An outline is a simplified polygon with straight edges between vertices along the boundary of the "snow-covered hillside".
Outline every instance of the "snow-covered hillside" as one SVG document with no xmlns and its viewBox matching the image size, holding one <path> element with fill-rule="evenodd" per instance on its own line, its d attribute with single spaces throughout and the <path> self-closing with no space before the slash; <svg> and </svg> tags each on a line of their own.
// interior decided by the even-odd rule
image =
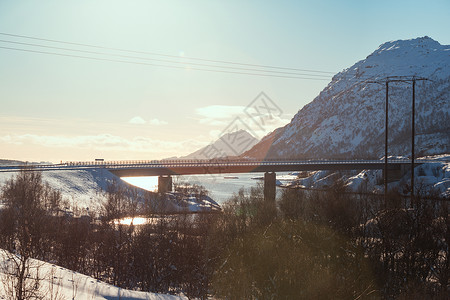
<svg viewBox="0 0 450 300">
<path fill-rule="evenodd" d="M 65 205 L 64 209 L 83 215 L 87 214 L 90 212 L 99 212 L 106 200 L 105 192 L 108 190 L 108 186 L 114 182 L 125 188 L 135 188 L 143 194 L 148 192 L 143 189 L 131 185 L 112 173 L 104 169 L 91 169 L 89 170 L 70 170 L 48 171 L 42 172 L 43 181 L 49 184 L 52 188 L 61 192 Z M 156 209 L 162 209 L 167 212 L 193 211 L 193 212 L 213 210 L 220 210 L 220 206 L 212 199 L 206 196 L 198 199 L 191 195 L 182 197 L 174 193 L 167 193 L 164 203 L 157 203 L 162 200 L 153 194 L 152 200 Z M 16 175 L 16 173 L 0 172 L 0 188 L 9 179 Z M 150 198 L 152 194 L 148 194 Z"/>
<path fill-rule="evenodd" d="M 65 171 L 47 171 L 42 173 L 43 181 L 48 183 L 52 188 L 60 191 L 66 204 L 66 209 L 73 211 L 76 207 L 83 214 L 87 213 L 90 211 L 96 211 L 102 207 L 105 199 L 104 193 L 107 189 L 108 185 L 115 181 L 116 181 L 120 184 L 128 185 L 118 177 L 106 170 L 69 170 Z M 16 175 L 15 173 L 0 173 L 0 186 L 4 184 L 7 180 Z"/>
<path fill-rule="evenodd" d="M 353 192 L 384 193 L 383 175 L 382 170 L 364 170 L 362 171 L 348 171 L 344 172 L 320 171 L 310 173 L 309 176 L 293 180 L 283 186 L 292 187 L 320 189 L 326 189 L 333 185 L 338 180 L 343 182 L 348 191 Z M 426 195 L 438 196 L 444 198 L 450 198 L 450 155 L 440 155 L 432 157 L 427 157 L 428 160 L 434 160 L 435 162 L 423 164 L 415 167 L 415 182 L 416 192 Z M 402 193 L 409 194 L 410 174 L 408 171 L 400 180 L 390 182 L 388 188 L 392 190 L 397 190 Z"/>
<path fill-rule="evenodd" d="M 384 79 L 388 76 L 414 76 L 427 78 L 431 81 L 418 81 L 416 85 L 416 154 L 420 156 L 444 153 L 450 153 L 450 46 L 442 45 L 428 37 L 409 40 L 401 40 L 384 43 L 365 59 L 358 62 L 349 68 L 335 75 L 326 88 L 310 103 L 302 108 L 285 127 L 277 129 L 242 156 L 265 158 L 380 158 L 384 155 L 385 109 L 385 85 L 367 82 Z M 411 84 L 391 82 L 389 86 L 389 110 L 390 120 L 389 155 L 409 155 L 411 151 L 410 145 L 412 89 Z"/>
<path fill-rule="evenodd" d="M 123 300 L 137 300 L 141 299 L 150 300 L 188 299 L 183 296 L 177 296 L 135 291 L 122 289 L 97 280 L 93 278 L 46 262 L 30 259 L 30 277 L 26 279 L 33 283 L 38 273 L 40 279 L 38 287 L 38 295 L 44 297 L 41 299 L 51 299 L 66 300 L 75 299 L 104 300 L 122 299 Z M 0 299 L 11 299 L 8 285 L 12 282 L 5 271 L 12 268 L 11 254 L 7 254 L 4 250 L 0 250 Z"/>
<path fill-rule="evenodd" d="M 187 159 L 209 159 L 225 157 L 230 156 L 235 156 L 239 155 L 248 150 L 256 144 L 257 144 L 258 140 L 245 130 L 239 130 L 234 132 L 223 135 L 219 139 L 212 143 L 182 158 Z"/>
</svg>

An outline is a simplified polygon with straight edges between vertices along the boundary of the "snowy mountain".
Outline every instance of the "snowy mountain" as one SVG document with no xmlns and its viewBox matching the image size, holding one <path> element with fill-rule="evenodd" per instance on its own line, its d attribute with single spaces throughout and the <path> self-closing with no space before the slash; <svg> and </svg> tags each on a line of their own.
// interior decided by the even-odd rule
<svg viewBox="0 0 450 300">
<path fill-rule="evenodd" d="M 230 156 L 236 156 L 241 154 L 248 150 L 256 144 L 257 144 L 258 140 L 245 130 L 239 130 L 239 131 L 228 133 L 222 136 L 214 142 L 182 158 L 185 159 L 208 159 L 225 157 Z"/>
<path fill-rule="evenodd" d="M 387 76 L 414 76 L 428 78 L 429 81 L 416 81 L 416 155 L 423 156 L 450 152 L 450 46 L 440 44 L 427 36 L 415 39 L 392 41 L 383 44 L 365 59 L 335 75 L 325 89 L 310 103 L 302 108 L 293 118 L 290 123 L 266 136 L 258 144 L 242 156 L 262 158 L 296 158 L 300 159 L 327 158 L 379 158 L 384 155 L 385 111 L 385 86 L 384 81 Z M 411 84 L 400 82 L 390 82 L 389 87 L 389 155 L 411 155 L 411 114 L 412 92 Z M 382 84 L 370 82 L 380 80 Z"/>
</svg>

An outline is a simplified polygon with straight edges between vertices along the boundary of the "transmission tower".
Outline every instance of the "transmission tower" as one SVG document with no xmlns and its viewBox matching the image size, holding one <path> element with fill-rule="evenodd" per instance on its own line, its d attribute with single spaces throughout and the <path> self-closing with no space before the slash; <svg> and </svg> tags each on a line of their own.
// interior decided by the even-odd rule
<svg viewBox="0 0 450 300">
<path fill-rule="evenodd" d="M 412 108 L 411 115 L 412 113 L 411 124 L 411 190 L 411 206 L 414 198 L 414 175 L 415 153 L 415 91 L 416 81 L 425 81 L 430 79 L 422 77 L 414 76 L 389 76 L 380 80 L 372 81 L 368 81 L 368 83 L 374 83 L 378 84 L 385 85 L 386 92 L 385 105 L 385 139 L 384 172 L 384 188 L 385 208 L 386 206 L 386 200 L 388 188 L 388 144 L 389 106 L 389 83 L 394 82 L 399 82 L 403 83 L 412 84 Z"/>
</svg>

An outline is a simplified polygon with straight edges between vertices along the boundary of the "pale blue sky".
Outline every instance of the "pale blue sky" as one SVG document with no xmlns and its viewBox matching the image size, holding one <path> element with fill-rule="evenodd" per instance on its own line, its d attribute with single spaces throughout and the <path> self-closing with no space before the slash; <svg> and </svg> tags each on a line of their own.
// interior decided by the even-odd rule
<svg viewBox="0 0 450 300">
<path fill-rule="evenodd" d="M 265 132 L 288 122 L 296 112 L 313 99 L 329 82 L 321 81 L 254 76 L 169 68 L 76 58 L 0 49 L 0 158 L 41 161 L 90 160 L 99 157 L 110 159 L 154 159 L 187 154 L 215 139 L 237 115 L 246 121 L 243 109 L 263 90 L 282 110 L 283 114 L 262 130 L 255 128 L 255 133 L 261 137 Z M 443 44 L 450 44 L 450 1 L 174 1 L 60 1 L 0 1 L 0 32 L 47 39 L 179 56 L 305 69 L 338 72 L 364 58 L 386 41 L 427 35 Z M 12 41 L 76 49 L 80 47 L 0 35 L 0 47 L 5 47 L 54 52 L 58 50 L 8 43 Z M 160 59 L 178 59 L 125 53 L 121 54 Z M 204 115 L 212 107 L 218 108 L 213 117 Z M 81 48 L 89 51 L 112 52 L 107 50 Z"/>
</svg>

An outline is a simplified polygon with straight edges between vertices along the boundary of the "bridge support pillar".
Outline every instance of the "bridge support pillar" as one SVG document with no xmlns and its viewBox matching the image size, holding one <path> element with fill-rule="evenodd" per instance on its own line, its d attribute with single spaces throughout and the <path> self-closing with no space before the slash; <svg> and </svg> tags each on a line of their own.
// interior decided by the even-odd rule
<svg viewBox="0 0 450 300">
<path fill-rule="evenodd" d="M 276 173 L 274 172 L 265 172 L 264 177 L 264 200 L 267 201 L 275 202 L 276 190 Z"/>
<path fill-rule="evenodd" d="M 404 165 L 400 165 L 394 166 L 396 165 L 388 167 L 388 171 L 387 182 L 389 183 L 394 181 L 398 181 L 410 171 L 410 166 Z M 385 175 L 385 170 L 383 168 L 383 179 Z"/>
<path fill-rule="evenodd" d="M 172 177 L 169 175 L 162 175 L 158 177 L 158 193 L 162 193 L 171 192 L 172 190 Z"/>
</svg>

